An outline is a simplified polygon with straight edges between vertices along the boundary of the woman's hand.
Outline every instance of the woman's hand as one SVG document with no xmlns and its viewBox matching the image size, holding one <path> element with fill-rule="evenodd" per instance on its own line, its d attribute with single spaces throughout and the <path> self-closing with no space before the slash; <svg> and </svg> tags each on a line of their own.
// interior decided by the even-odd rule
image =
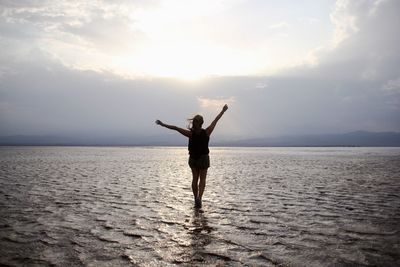
<svg viewBox="0 0 400 267">
<path fill-rule="evenodd" d="M 225 112 L 227 109 L 228 111 L 228 106 L 226 103 L 223 107 L 222 111 Z"/>
<path fill-rule="evenodd" d="M 158 120 L 157 120 L 154 122 L 158 125 L 163 126 L 163 125 L 162 121 Z"/>
</svg>

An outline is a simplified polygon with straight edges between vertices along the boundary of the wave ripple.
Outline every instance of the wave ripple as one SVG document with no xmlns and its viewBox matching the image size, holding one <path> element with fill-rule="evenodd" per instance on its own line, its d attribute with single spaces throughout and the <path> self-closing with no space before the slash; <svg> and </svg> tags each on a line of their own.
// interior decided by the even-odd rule
<svg viewBox="0 0 400 267">
<path fill-rule="evenodd" d="M 399 148 L 213 148 L 211 154 L 211 162 L 202 211 L 194 210 L 191 189 L 191 174 L 187 164 L 186 148 L 111 148 L 89 147 L 1 147 L 0 152 L 0 265 L 113 266 L 219 265 L 240 266 L 334 266 L 338 265 L 375 266 L 400 266 L 400 154 Z"/>
</svg>

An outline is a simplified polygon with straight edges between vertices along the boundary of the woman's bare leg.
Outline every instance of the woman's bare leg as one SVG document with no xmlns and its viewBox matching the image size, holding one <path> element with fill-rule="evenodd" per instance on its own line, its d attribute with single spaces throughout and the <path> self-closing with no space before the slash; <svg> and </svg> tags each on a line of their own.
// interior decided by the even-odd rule
<svg viewBox="0 0 400 267">
<path fill-rule="evenodd" d="M 200 181 L 199 184 L 199 197 L 201 201 L 202 197 L 202 196 L 204 192 L 206 184 L 207 169 L 200 169 L 199 172 Z"/>
<path fill-rule="evenodd" d="M 199 169 L 193 168 L 191 168 L 192 172 L 192 188 L 193 194 L 195 199 L 198 198 L 199 194 L 198 184 L 199 174 L 200 174 Z"/>
</svg>

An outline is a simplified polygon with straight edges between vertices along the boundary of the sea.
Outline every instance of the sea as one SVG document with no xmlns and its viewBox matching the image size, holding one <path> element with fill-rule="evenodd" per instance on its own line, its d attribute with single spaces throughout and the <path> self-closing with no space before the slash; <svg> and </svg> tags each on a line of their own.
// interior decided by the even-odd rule
<svg viewBox="0 0 400 267">
<path fill-rule="evenodd" d="M 187 164 L 188 156 L 186 147 L 0 147 L 0 266 L 400 266 L 400 148 L 319 147 L 315 148 L 234 148 L 212 147 L 210 154 L 211 161 L 201 210 L 195 208 L 191 188 L 191 171 Z"/>
</svg>

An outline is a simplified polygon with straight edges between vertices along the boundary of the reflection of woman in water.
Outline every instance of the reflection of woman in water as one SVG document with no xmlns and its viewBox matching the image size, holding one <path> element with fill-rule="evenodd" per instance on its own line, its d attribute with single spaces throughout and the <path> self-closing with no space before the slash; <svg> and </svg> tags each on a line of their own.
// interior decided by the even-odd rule
<svg viewBox="0 0 400 267">
<path fill-rule="evenodd" d="M 209 138 L 219 120 L 228 108 L 228 106 L 224 105 L 223 109 L 216 117 L 212 123 L 205 129 L 202 128 L 203 122 L 203 118 L 201 115 L 197 115 L 193 118 L 189 120 L 192 123 L 188 130 L 172 125 L 165 124 L 159 120 L 156 121 L 157 124 L 172 130 L 176 130 L 183 135 L 189 138 L 188 147 L 190 156 L 189 159 L 189 165 L 192 171 L 193 180 L 192 181 L 192 188 L 196 207 L 200 208 L 202 204 L 202 198 L 206 182 L 207 170 L 210 165 L 209 156 L 209 147 L 208 149 Z"/>
</svg>

